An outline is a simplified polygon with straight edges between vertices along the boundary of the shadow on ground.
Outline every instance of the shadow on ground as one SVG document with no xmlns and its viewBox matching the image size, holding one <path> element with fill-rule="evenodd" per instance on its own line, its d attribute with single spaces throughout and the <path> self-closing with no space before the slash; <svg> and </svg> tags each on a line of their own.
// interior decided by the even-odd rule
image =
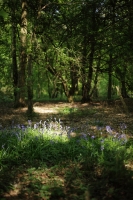
<svg viewBox="0 0 133 200">
<path fill-rule="evenodd" d="M 82 160 L 79 159 L 82 152 L 77 148 L 74 161 L 71 158 L 71 154 L 72 153 L 68 154 L 71 143 L 74 142 L 72 138 L 68 142 L 64 143 L 55 143 L 55 148 L 58 152 L 57 157 L 53 158 L 53 152 L 49 150 L 49 160 L 47 154 L 47 148 L 43 148 L 44 152 L 43 156 L 38 154 L 36 158 L 29 163 L 26 159 L 23 152 L 17 160 L 9 160 L 8 158 L 4 160 L 2 164 L 9 167 L 2 169 L 1 165 L 0 178 L 0 199 L 3 200 L 37 200 L 35 199 L 42 200 L 48 199 L 51 200 L 65 200 L 69 199 L 74 200 L 102 200 L 132 200 L 133 194 L 133 172 L 125 167 L 123 162 L 120 163 L 119 170 L 115 170 L 114 166 L 110 166 L 104 165 L 107 167 L 99 167 L 97 161 L 89 162 L 89 159 L 86 154 L 83 155 Z M 86 152 L 88 151 L 87 147 L 82 151 Z M 29 147 L 29 143 L 25 149 L 25 152 Z M 50 161 L 50 156 L 52 158 Z"/>
</svg>

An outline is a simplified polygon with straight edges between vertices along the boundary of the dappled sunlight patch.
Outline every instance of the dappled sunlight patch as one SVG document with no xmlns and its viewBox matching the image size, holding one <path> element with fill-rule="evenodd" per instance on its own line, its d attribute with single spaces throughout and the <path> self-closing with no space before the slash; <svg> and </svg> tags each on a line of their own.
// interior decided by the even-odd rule
<svg viewBox="0 0 133 200">
<path fill-rule="evenodd" d="M 41 199 L 45 199 L 43 198 L 49 199 L 52 194 L 53 190 L 55 190 L 55 188 L 58 188 L 58 190 L 62 190 L 63 192 L 64 180 L 61 176 L 60 176 L 54 173 L 53 172 L 50 168 L 47 168 L 43 166 L 44 167 L 35 168 L 33 167 L 29 168 L 25 168 L 26 172 L 22 172 L 15 177 L 15 181 L 12 185 L 12 189 L 7 192 L 9 193 L 4 193 L 3 196 L 5 198 L 11 197 L 14 198 L 14 197 L 21 198 L 26 198 L 27 200 L 27 197 L 31 199 L 33 198 Z"/>
<path fill-rule="evenodd" d="M 57 109 L 53 108 L 48 108 L 44 107 L 46 108 L 40 107 L 34 107 L 34 112 L 40 113 L 43 114 L 44 113 L 45 114 L 52 113 L 56 113 L 57 114 L 58 113 Z"/>
<path fill-rule="evenodd" d="M 129 161 L 126 165 L 125 163 L 125 167 L 129 170 L 133 171 L 133 161 Z M 133 179 L 133 176 L 132 177 Z"/>
</svg>

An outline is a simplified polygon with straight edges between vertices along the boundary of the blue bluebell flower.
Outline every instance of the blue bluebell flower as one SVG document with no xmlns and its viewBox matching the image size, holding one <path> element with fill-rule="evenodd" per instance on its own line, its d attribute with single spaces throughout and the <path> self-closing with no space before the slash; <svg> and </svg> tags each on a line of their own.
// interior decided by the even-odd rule
<svg viewBox="0 0 133 200">
<path fill-rule="evenodd" d="M 110 126 L 106 126 L 106 131 L 111 134 L 112 134 L 112 130 Z"/>
<path fill-rule="evenodd" d="M 93 139 L 96 137 L 93 135 L 90 137 Z"/>
</svg>

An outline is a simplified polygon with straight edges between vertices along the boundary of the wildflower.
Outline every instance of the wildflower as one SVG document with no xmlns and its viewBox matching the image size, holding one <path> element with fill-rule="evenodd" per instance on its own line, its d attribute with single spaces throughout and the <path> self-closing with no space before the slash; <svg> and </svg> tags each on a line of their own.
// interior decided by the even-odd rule
<svg viewBox="0 0 133 200">
<path fill-rule="evenodd" d="M 96 137 L 93 135 L 90 137 L 93 139 Z"/>
<path fill-rule="evenodd" d="M 31 127 L 32 123 L 31 120 L 28 120 L 29 127 Z"/>
<path fill-rule="evenodd" d="M 46 125 L 46 121 L 44 121 L 44 124 L 43 122 L 42 126 L 45 130 L 47 128 Z"/>
<path fill-rule="evenodd" d="M 122 131 L 126 130 L 127 128 L 126 124 L 124 123 L 120 123 L 120 127 Z"/>
<path fill-rule="evenodd" d="M 23 125 L 21 125 L 22 132 L 23 131 L 27 128 Z"/>
<path fill-rule="evenodd" d="M 111 134 L 112 134 L 112 130 L 110 126 L 106 126 L 106 131 Z"/>
<path fill-rule="evenodd" d="M 101 145 L 101 151 L 105 150 L 104 149 L 104 145 Z"/>
<path fill-rule="evenodd" d="M 34 124 L 34 129 L 37 129 L 37 124 Z"/>
<path fill-rule="evenodd" d="M 127 141 L 127 136 L 125 134 L 121 134 L 118 138 L 121 142 L 122 140 L 122 144 L 125 144 Z"/>
<path fill-rule="evenodd" d="M 119 134 L 120 133 L 116 133 L 114 136 L 115 139 Z"/>
<path fill-rule="evenodd" d="M 102 130 L 103 127 L 97 125 L 97 130 Z"/>
<path fill-rule="evenodd" d="M 87 140 L 87 135 L 84 133 L 82 133 L 81 136 L 83 139 Z"/>
</svg>

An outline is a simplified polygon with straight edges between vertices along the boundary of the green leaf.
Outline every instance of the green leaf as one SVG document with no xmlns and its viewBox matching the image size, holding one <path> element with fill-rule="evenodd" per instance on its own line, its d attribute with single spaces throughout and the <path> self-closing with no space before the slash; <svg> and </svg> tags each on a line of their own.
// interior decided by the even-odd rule
<svg viewBox="0 0 133 200">
<path fill-rule="evenodd" d="M 4 19 L 8 17 L 8 13 L 3 10 L 0 10 L 0 17 L 1 15 Z"/>
</svg>

